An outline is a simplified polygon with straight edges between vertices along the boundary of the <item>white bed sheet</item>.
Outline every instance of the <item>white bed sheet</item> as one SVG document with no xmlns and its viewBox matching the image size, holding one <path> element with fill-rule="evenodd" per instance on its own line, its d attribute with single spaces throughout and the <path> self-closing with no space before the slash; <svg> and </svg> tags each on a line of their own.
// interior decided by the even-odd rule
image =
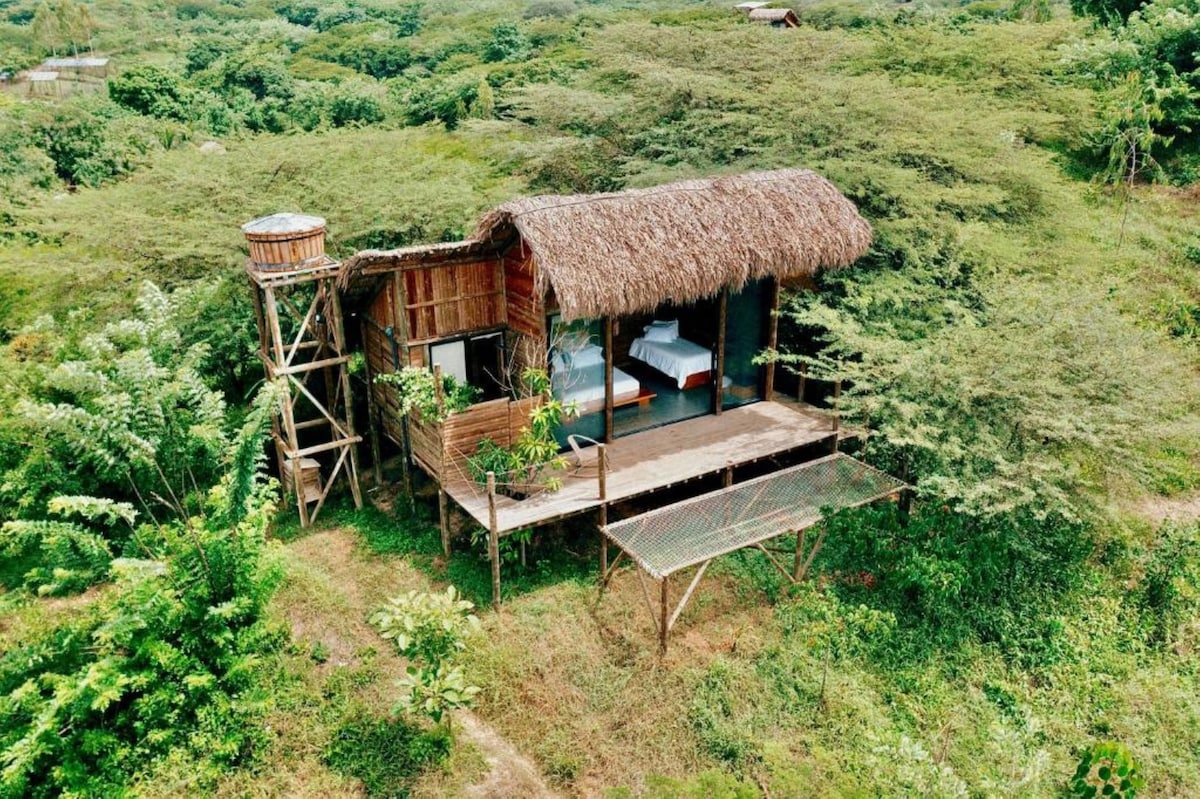
<svg viewBox="0 0 1200 799">
<path fill-rule="evenodd" d="M 605 391 L 604 364 L 597 364 L 585 367 L 555 372 L 552 379 L 552 388 L 554 397 L 564 402 L 574 401 L 581 406 L 605 399 Z M 637 393 L 641 388 L 638 380 L 618 368 L 614 367 L 613 374 L 613 389 L 614 397 L 619 397 L 623 394 Z"/>
<path fill-rule="evenodd" d="M 689 375 L 712 370 L 712 355 L 711 351 L 695 343 L 679 337 L 671 342 L 654 342 L 638 337 L 632 342 L 630 350 L 631 357 L 637 358 L 676 380 L 679 388 L 683 388 Z"/>
</svg>

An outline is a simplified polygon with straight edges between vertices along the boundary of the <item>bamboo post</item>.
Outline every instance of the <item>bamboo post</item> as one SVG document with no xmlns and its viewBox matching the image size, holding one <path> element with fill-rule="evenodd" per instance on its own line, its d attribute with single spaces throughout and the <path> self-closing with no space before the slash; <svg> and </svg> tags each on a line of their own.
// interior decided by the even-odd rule
<svg viewBox="0 0 1200 799">
<path fill-rule="evenodd" d="M 597 449 L 597 455 L 599 472 L 598 477 L 598 487 L 600 503 L 599 511 L 601 558 L 601 576 L 603 580 L 608 574 L 608 540 L 603 528 L 607 526 L 608 517 L 606 475 L 607 471 L 607 452 L 605 444 L 598 444 Z"/>
<path fill-rule="evenodd" d="M 807 371 L 807 366 L 805 363 L 801 363 L 799 372 L 798 381 L 797 400 L 803 404 L 806 389 Z"/>
<path fill-rule="evenodd" d="M 839 378 L 835 380 L 834 385 L 832 405 L 833 405 L 832 428 L 835 432 L 840 429 L 840 398 L 842 387 L 842 380 Z"/>
<path fill-rule="evenodd" d="M 660 612 L 659 635 L 660 639 L 659 643 L 660 655 L 666 656 L 669 630 L 669 585 L 667 576 L 663 576 L 661 580 Z"/>
<path fill-rule="evenodd" d="M 449 559 L 451 553 L 450 548 L 450 531 L 449 526 L 447 493 L 439 483 L 438 496 L 439 523 L 442 547 L 445 559 Z"/>
<path fill-rule="evenodd" d="M 379 429 L 381 422 L 379 410 L 375 398 L 373 383 L 375 374 L 371 366 L 368 343 L 368 329 L 366 319 L 362 318 L 360 322 L 360 334 L 363 348 L 367 356 L 365 360 L 365 376 L 367 388 L 368 421 L 369 437 L 372 460 L 372 469 L 375 485 L 380 487 L 383 482 L 381 463 L 381 447 L 379 437 Z"/>
<path fill-rule="evenodd" d="M 493 597 L 493 606 L 498 609 L 501 603 L 500 586 L 500 567 L 498 545 L 498 528 L 496 504 L 496 488 L 495 473 L 488 471 L 487 476 L 487 485 L 489 524 L 489 558 L 491 562 Z"/>
<path fill-rule="evenodd" d="M 834 433 L 833 448 L 834 452 L 837 452 L 839 447 L 840 413 L 840 398 L 842 386 L 841 377 L 835 380 L 834 386 L 832 416 L 832 428 Z"/>
<path fill-rule="evenodd" d="M 345 356 L 347 349 L 344 334 L 344 321 L 338 291 L 331 281 L 321 281 L 323 290 L 328 291 L 332 316 L 333 341 L 336 354 L 339 358 Z M 336 366 L 344 410 L 345 428 L 350 438 L 361 440 L 355 428 L 351 384 L 347 363 L 343 361 Z M 352 495 L 356 508 L 362 509 L 362 498 L 358 475 L 358 442 L 353 440 L 346 443 L 349 449 L 349 470 L 348 477 Z M 332 415 L 336 415 L 336 409 L 330 406 L 329 411 Z M 331 371 L 327 367 L 326 374 Z"/>
<path fill-rule="evenodd" d="M 802 568 L 806 530 L 801 528 L 797 533 L 793 571 L 793 582 L 798 583 L 802 576 Z"/>
</svg>

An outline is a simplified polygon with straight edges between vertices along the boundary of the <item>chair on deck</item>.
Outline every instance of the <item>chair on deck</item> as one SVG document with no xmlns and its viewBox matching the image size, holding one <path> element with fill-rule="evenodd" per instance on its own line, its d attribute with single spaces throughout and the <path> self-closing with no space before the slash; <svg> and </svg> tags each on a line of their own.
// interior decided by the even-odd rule
<svg viewBox="0 0 1200 799">
<path fill-rule="evenodd" d="M 572 474 L 577 475 L 585 468 L 594 467 L 599 468 L 598 464 L 599 442 L 589 437 L 577 434 L 569 434 L 567 438 L 567 442 L 573 452 L 575 461 L 574 468 Z M 580 446 L 580 442 L 585 442 L 588 447 L 586 451 Z M 611 472 L 611 463 L 607 463 L 605 471 Z"/>
</svg>

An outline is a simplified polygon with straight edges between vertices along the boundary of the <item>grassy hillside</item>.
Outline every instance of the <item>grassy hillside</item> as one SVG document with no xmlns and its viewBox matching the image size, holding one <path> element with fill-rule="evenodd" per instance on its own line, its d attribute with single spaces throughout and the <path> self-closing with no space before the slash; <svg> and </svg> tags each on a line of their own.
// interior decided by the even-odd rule
<svg viewBox="0 0 1200 799">
<path fill-rule="evenodd" d="M 1163 117 L 1145 129 L 1103 53 L 1151 52 L 1196 10 L 1181 0 L 1169 20 L 1104 29 L 1056 4 L 1041 22 L 1001 4 L 804 4 L 802 28 L 784 32 L 748 24 L 720 3 L 487 2 L 192 2 L 90 4 L 97 48 L 112 55 L 125 90 L 40 103 L 0 94 L 0 328 L 6 331 L 7 416 L 17 416 L 23 394 L 46 388 L 29 368 L 30 339 L 17 334 L 40 315 L 85 311 L 86 327 L 124 316 L 144 278 L 171 289 L 227 282 L 184 316 L 185 338 L 220 350 L 204 378 L 243 389 L 255 368 L 239 357 L 249 318 L 240 294 L 241 222 L 281 209 L 327 217 L 333 254 L 461 237 L 488 206 L 524 193 L 601 191 L 760 168 L 806 166 L 831 178 L 872 222 L 877 243 L 858 266 L 821 279 L 820 295 L 794 297 L 784 328 L 787 347 L 819 373 L 850 380 L 845 409 L 877 432 L 862 454 L 920 487 L 912 526 L 870 512 L 836 522 L 814 586 L 789 592 L 755 555 L 728 557 L 686 614 L 673 655 L 659 662 L 632 572 L 597 609 L 591 573 L 594 532 L 581 524 L 538 539 L 528 572 L 515 571 L 505 612 L 484 615 L 486 635 L 467 660 L 483 691 L 478 714 L 534 761 L 554 788 L 579 796 L 1060 795 L 1086 747 L 1110 738 L 1128 747 L 1147 777 L 1147 796 L 1200 794 L 1200 637 L 1199 448 L 1200 224 L 1193 95 L 1159 76 Z M 269 729 L 251 758 L 209 770 L 201 753 L 180 751 L 137 776 L 141 794 L 318 795 L 412 791 L 450 796 L 486 778 L 470 743 L 439 767 L 433 755 L 386 767 L 415 735 L 384 720 L 395 660 L 370 651 L 365 616 L 388 592 L 454 583 L 479 601 L 489 596 L 486 568 L 468 551 L 443 564 L 427 521 L 343 512 L 310 539 L 283 527 L 285 580 L 267 615 L 292 635 L 288 647 L 264 655 L 279 688 L 263 707 Z M 80 611 L 11 591 L 2 598 L 19 612 L 2 632 L 8 645 L 30 640 Z M 0 2 L 0 61 L 36 61 L 30 2 Z M 1113 174 L 1114 126 L 1143 134 L 1150 160 Z M 5 434 L 6 499 L 33 470 L 23 458 L 28 439 Z M 361 741 L 361 758 L 332 755 L 346 739 Z M 331 540 L 343 557 L 322 561 Z"/>
</svg>

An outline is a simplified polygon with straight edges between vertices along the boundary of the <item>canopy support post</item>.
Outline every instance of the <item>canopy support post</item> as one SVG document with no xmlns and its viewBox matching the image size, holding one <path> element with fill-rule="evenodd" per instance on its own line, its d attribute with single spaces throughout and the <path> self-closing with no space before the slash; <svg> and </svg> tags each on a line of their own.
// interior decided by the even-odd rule
<svg viewBox="0 0 1200 799">
<path fill-rule="evenodd" d="M 669 608 L 669 578 L 667 574 L 661 578 L 660 585 L 661 592 L 660 597 L 660 606 L 659 610 L 661 619 L 658 625 L 659 639 L 659 652 L 660 656 L 665 656 L 667 649 L 668 638 L 671 622 L 668 618 Z"/>
</svg>

